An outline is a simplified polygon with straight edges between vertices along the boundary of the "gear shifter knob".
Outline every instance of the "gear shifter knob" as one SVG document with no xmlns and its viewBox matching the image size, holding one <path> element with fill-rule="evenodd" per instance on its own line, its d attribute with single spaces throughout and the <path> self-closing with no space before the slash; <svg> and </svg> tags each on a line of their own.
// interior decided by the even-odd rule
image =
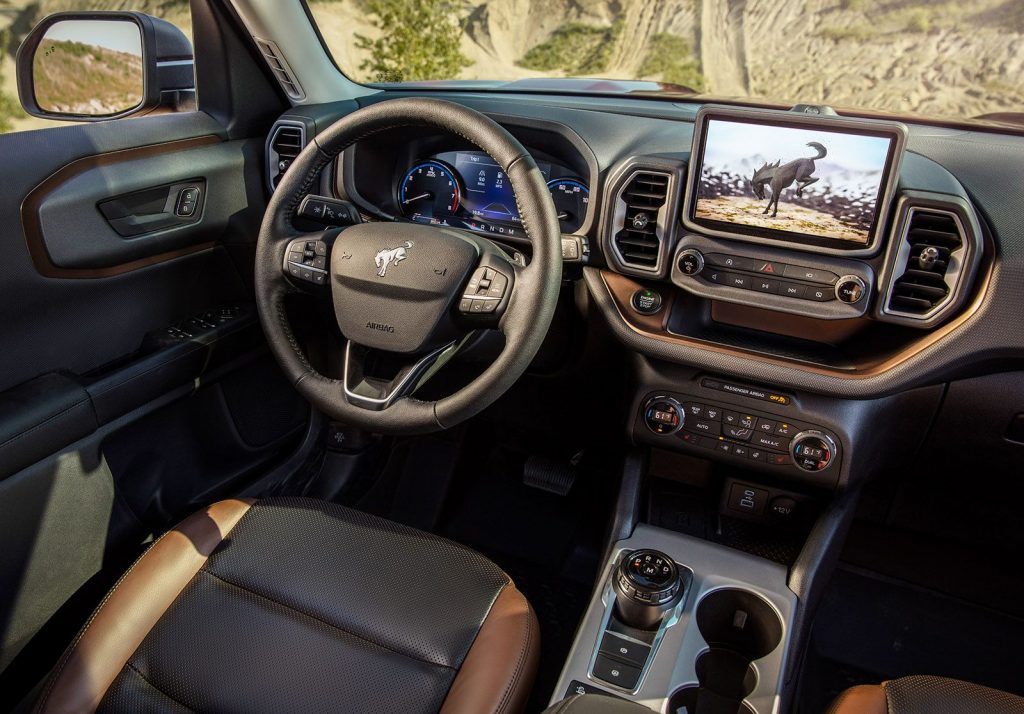
<svg viewBox="0 0 1024 714">
<path fill-rule="evenodd" d="M 619 617 L 624 624 L 641 629 L 653 629 L 661 620 L 665 613 L 675 606 L 682 590 L 679 571 L 674 561 L 668 555 L 655 550 L 645 549 L 631 552 L 619 562 L 613 581 Z"/>
</svg>

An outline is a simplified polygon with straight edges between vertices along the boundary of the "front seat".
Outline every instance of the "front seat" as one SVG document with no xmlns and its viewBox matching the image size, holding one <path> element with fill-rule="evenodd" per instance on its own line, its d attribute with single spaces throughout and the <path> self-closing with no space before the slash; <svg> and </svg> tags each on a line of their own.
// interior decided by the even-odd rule
<svg viewBox="0 0 1024 714">
<path fill-rule="evenodd" d="M 336 505 L 308 499 L 274 498 L 257 501 L 227 500 L 192 515 L 153 544 L 112 589 L 59 662 L 35 708 L 41 712 L 261 712 L 318 711 L 483 713 L 519 711 L 524 706 L 536 668 L 539 640 L 535 614 L 506 574 L 483 556 L 450 541 Z"/>
<path fill-rule="evenodd" d="M 862 685 L 846 690 L 833 704 L 827 714 L 1024 714 L 1024 698 L 989 688 L 957 680 L 931 676 L 908 676 L 874 685 Z"/>
</svg>

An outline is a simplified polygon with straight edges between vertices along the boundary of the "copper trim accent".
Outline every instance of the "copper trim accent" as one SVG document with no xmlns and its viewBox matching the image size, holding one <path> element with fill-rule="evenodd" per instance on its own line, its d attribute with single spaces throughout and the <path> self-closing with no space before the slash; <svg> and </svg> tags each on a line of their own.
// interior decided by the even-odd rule
<svg viewBox="0 0 1024 714">
<path fill-rule="evenodd" d="M 837 320 L 823 320 L 805 316 L 784 313 L 759 307 L 719 301 L 712 301 L 711 316 L 717 322 L 738 327 L 769 332 L 799 339 L 808 340 L 833 345 L 837 345 L 868 326 L 869 320 L 865 317 Z"/>
<path fill-rule="evenodd" d="M 629 298 L 635 290 L 644 286 L 627 277 L 605 269 L 600 270 L 602 281 L 609 293 L 623 322 L 636 333 L 648 338 L 676 345 L 690 347 L 720 354 L 754 360 L 767 364 L 800 370 L 810 373 L 853 380 L 876 377 L 894 368 L 932 346 L 973 318 L 980 309 L 990 286 L 993 272 L 993 265 L 990 259 L 982 267 L 977 279 L 974 298 L 961 313 L 946 323 L 927 333 L 907 347 L 877 360 L 858 363 L 848 370 L 832 369 L 784 359 L 745 349 L 725 346 L 716 343 L 669 333 L 663 325 L 656 328 L 642 324 L 629 308 Z"/>
<path fill-rule="evenodd" d="M 112 684 L 135 651 L 178 596 L 255 502 L 251 499 L 232 499 L 213 504 L 187 518 L 155 542 L 135 563 L 114 587 L 94 613 L 60 661 L 35 709 L 36 714 L 52 712 L 94 712 Z"/>
<path fill-rule="evenodd" d="M 21 210 L 22 225 L 29 253 L 37 272 L 46 277 L 55 278 L 91 279 L 114 276 L 210 249 L 216 244 L 210 241 L 112 266 L 99 268 L 77 269 L 62 268 L 54 264 L 46 248 L 38 212 L 43 200 L 61 184 L 86 171 L 97 167 L 220 143 L 222 139 L 214 134 L 140 147 L 136 147 L 80 158 L 67 164 L 46 178 L 29 192 L 22 203 Z"/>
</svg>

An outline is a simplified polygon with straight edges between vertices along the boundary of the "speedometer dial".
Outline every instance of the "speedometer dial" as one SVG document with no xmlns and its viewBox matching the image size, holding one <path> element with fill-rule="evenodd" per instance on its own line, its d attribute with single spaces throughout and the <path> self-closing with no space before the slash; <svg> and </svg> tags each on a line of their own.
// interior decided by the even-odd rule
<svg viewBox="0 0 1024 714">
<path fill-rule="evenodd" d="M 589 188 L 580 181 L 575 179 L 554 179 L 547 184 L 551 193 L 558 217 L 562 233 L 573 233 L 581 227 L 585 218 L 589 202 Z"/>
<path fill-rule="evenodd" d="M 453 169 L 440 162 L 428 161 L 416 165 L 407 172 L 399 188 L 399 200 L 402 213 L 413 220 L 428 222 L 432 219 L 454 215 L 459 206 L 461 194 L 458 180 Z"/>
</svg>

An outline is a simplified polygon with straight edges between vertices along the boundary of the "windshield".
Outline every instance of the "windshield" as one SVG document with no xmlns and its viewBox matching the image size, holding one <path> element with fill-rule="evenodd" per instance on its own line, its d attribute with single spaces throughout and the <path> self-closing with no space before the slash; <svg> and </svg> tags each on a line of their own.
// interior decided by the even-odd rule
<svg viewBox="0 0 1024 714">
<path fill-rule="evenodd" d="M 803 103 L 960 119 L 1020 110 L 1024 102 L 1024 3 L 1018 0 L 545 0 L 309 0 L 309 7 L 338 66 L 349 77 L 364 83 L 389 83 L 482 80 L 494 88 L 561 91 L 697 93 L 711 97 L 733 98 L 792 104 Z M 600 82 L 567 80 L 563 78 L 618 80 Z"/>
</svg>

